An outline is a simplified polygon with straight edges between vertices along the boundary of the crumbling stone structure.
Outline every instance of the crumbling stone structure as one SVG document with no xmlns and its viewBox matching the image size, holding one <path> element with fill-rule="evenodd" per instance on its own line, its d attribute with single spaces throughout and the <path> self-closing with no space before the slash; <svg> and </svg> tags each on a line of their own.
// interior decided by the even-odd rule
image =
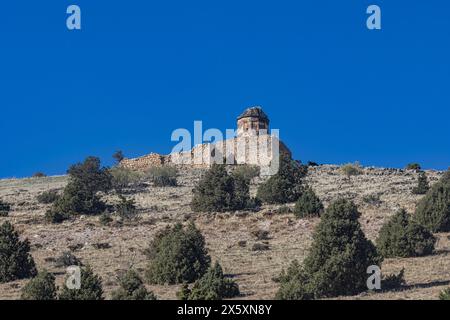
<svg viewBox="0 0 450 320">
<path fill-rule="evenodd" d="M 207 143 L 195 146 L 189 151 L 185 151 L 166 155 L 162 155 L 154 153 L 141 157 L 133 159 L 125 159 L 119 164 L 124 167 L 135 170 L 145 170 L 153 166 L 174 165 L 187 165 L 195 167 L 208 167 L 215 163 L 222 163 L 230 165 L 237 165 L 242 164 L 257 165 L 262 168 L 270 166 L 279 153 L 284 153 L 291 156 L 289 149 L 282 143 L 276 135 L 268 133 L 269 125 L 269 119 L 263 111 L 261 107 L 253 107 L 245 110 L 237 119 L 237 136 L 233 138 L 211 143 Z"/>
</svg>

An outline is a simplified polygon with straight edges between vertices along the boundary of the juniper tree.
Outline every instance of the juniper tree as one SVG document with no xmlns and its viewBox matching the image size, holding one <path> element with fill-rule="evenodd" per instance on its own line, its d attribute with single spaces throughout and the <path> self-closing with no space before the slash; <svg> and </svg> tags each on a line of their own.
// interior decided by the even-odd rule
<svg viewBox="0 0 450 320">
<path fill-rule="evenodd" d="M 347 200 L 341 199 L 334 202 L 327 208 L 314 232 L 312 245 L 303 265 L 292 265 L 288 273 L 281 277 L 281 286 L 277 297 L 281 299 L 304 299 L 328 297 L 333 297 L 341 295 L 354 295 L 366 290 L 367 268 L 372 265 L 380 266 L 383 259 L 377 252 L 375 246 L 365 237 L 358 220 L 360 215 L 354 203 Z"/>
<path fill-rule="evenodd" d="M 311 187 L 307 187 L 297 201 L 295 205 L 294 212 L 296 216 L 300 218 L 307 217 L 316 217 L 320 216 L 324 208 L 321 200 L 317 197 L 315 193 Z"/>
<path fill-rule="evenodd" d="M 426 175 L 424 172 L 420 172 L 419 175 L 418 179 L 418 183 L 416 187 L 414 188 L 413 189 L 413 193 L 419 195 L 426 194 L 429 189 L 430 189 L 428 180 Z"/>
<path fill-rule="evenodd" d="M 190 283 L 200 278 L 207 270 L 210 265 L 210 258 L 205 247 L 205 239 L 199 230 L 191 223 L 185 228 L 180 224 L 165 229 L 157 234 L 146 250 L 146 254 L 149 260 L 149 264 L 146 273 L 146 277 L 149 282 L 155 284 L 165 284 Z"/>
<path fill-rule="evenodd" d="M 55 284 L 55 279 L 54 275 L 50 273 L 46 270 L 42 270 L 44 271 L 39 272 L 37 276 L 29 281 L 22 289 L 21 298 L 23 300 L 55 300 L 57 297 L 57 288 Z"/>
<path fill-rule="evenodd" d="M 59 300 L 103 300 L 103 294 L 102 281 L 100 277 L 94 273 L 91 267 L 88 265 L 85 267 L 80 267 L 80 274 L 81 275 L 80 282 L 80 288 L 68 288 L 66 284 L 64 285 L 60 294 L 59 295 Z"/>
<path fill-rule="evenodd" d="M 296 201 L 300 196 L 302 192 L 302 178 L 306 175 L 307 169 L 306 167 L 301 165 L 292 159 L 286 154 L 282 153 L 279 159 L 279 169 L 277 173 L 269 178 L 268 180 L 260 185 L 257 192 L 257 198 L 266 203 L 273 204 L 281 204 Z"/>
<path fill-rule="evenodd" d="M 37 273 L 34 260 L 30 254 L 30 242 L 26 239 L 21 241 L 18 234 L 10 222 L 5 222 L 0 227 L 0 283 L 10 282 L 19 279 L 34 277 Z"/>
<path fill-rule="evenodd" d="M 142 280 L 136 271 L 129 269 L 126 273 L 119 277 L 120 288 L 112 293 L 112 300 L 156 300 L 156 296 L 151 292 L 147 291 L 144 285 Z"/>
<path fill-rule="evenodd" d="M 431 232 L 430 232 L 424 227 L 411 220 L 407 214 L 406 210 L 402 209 L 397 213 L 387 222 L 383 226 L 380 231 L 377 241 L 377 246 L 378 250 L 385 258 L 396 257 L 411 257 L 428 255 L 433 252 L 436 239 Z"/>
<path fill-rule="evenodd" d="M 414 217 L 414 220 L 428 229 L 433 232 L 446 232 L 450 231 L 450 171 L 447 171 L 438 182 L 433 185 L 427 193 L 420 201 L 417 206 Z"/>
</svg>

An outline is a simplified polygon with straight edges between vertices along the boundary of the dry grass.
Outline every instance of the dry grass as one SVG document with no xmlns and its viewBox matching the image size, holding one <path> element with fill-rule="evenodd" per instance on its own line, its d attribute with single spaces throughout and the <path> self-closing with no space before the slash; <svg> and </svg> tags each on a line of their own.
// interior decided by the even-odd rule
<svg viewBox="0 0 450 320">
<path fill-rule="evenodd" d="M 56 225 L 46 224 L 43 219 L 47 206 L 37 203 L 35 198 L 40 192 L 51 189 L 62 189 L 66 182 L 66 176 L 0 181 L 0 198 L 14 205 L 9 218 L 0 218 L 0 223 L 9 219 L 24 238 L 28 238 L 32 245 L 32 252 L 39 269 L 46 268 L 55 273 L 60 286 L 64 278 L 64 269 L 56 267 L 52 260 L 71 248 L 84 263 L 89 263 L 103 279 L 106 296 L 117 286 L 116 274 L 119 270 L 133 267 L 142 272 L 146 266 L 143 251 L 156 232 L 168 224 L 192 219 L 203 233 L 213 260 L 219 260 L 227 273 L 233 276 L 240 286 L 244 299 L 272 299 L 279 285 L 272 279 L 294 259 L 303 260 L 311 243 L 312 232 L 319 219 L 295 219 L 292 214 L 275 214 L 277 206 L 266 206 L 258 213 L 243 212 L 220 214 L 194 214 L 189 207 L 191 189 L 201 173 L 200 169 L 181 171 L 180 186 L 164 188 L 147 187 L 133 195 L 140 211 L 140 219 L 123 225 L 102 226 L 98 221 L 98 217 L 82 217 Z M 413 172 L 365 168 L 363 174 L 349 178 L 342 175 L 338 166 L 321 166 L 311 169 L 307 179 L 313 188 L 326 204 L 339 196 L 352 198 L 359 206 L 362 213 L 361 222 L 368 237 L 374 240 L 385 219 L 393 214 L 398 208 L 404 207 L 411 213 L 420 197 L 410 193 L 415 184 L 418 175 Z M 437 253 L 431 257 L 386 260 L 383 266 L 383 273 L 399 272 L 404 266 L 407 286 L 402 292 L 368 293 L 344 299 L 436 299 L 440 291 L 450 285 L 450 234 L 439 234 Z M 20 289 L 26 281 L 17 281 L 0 285 L 0 299 L 17 299 L 20 295 Z M 147 286 L 162 299 L 174 299 L 179 286 Z M 269 240 L 258 240 L 253 233 L 257 230 L 269 230 Z M 267 242 L 269 251 L 253 251 L 253 244 Z M 368 203 L 364 200 L 366 195 L 375 195 L 381 200 L 377 203 Z M 440 176 L 441 172 L 427 172 L 430 181 L 435 182 Z M 97 243 L 108 243 L 110 248 L 98 249 Z M 256 191 L 256 186 L 252 186 L 252 193 Z M 112 196 L 109 201 L 116 200 Z"/>
</svg>

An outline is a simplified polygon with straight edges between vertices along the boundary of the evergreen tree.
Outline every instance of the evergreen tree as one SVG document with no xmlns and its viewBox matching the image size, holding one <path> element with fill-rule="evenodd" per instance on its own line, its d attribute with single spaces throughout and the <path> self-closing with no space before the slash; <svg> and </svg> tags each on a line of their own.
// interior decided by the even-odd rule
<svg viewBox="0 0 450 320">
<path fill-rule="evenodd" d="M 63 287 L 59 297 L 60 300 L 103 300 L 103 294 L 102 281 L 100 277 L 94 273 L 89 265 L 85 267 L 81 267 L 81 274 L 80 285 L 81 285 L 79 289 L 69 289 L 65 284 Z"/>
<path fill-rule="evenodd" d="M 437 183 L 433 185 L 426 195 L 422 198 L 417 206 L 416 211 L 414 216 L 414 220 L 428 229 L 433 232 L 446 232 L 450 231 L 450 171 L 447 171 Z"/>
<path fill-rule="evenodd" d="M 9 222 L 5 222 L 0 227 L 0 283 L 10 282 L 19 279 L 34 277 L 37 273 L 34 261 L 30 253 L 30 242 L 26 239 L 21 241 L 18 234 Z"/>
<path fill-rule="evenodd" d="M 427 177 L 425 173 L 420 171 L 418 179 L 418 183 L 417 187 L 413 188 L 413 194 L 417 194 L 419 195 L 426 194 L 429 189 L 430 189 Z"/>
<path fill-rule="evenodd" d="M 433 252 L 436 239 L 427 229 L 410 220 L 406 211 L 403 209 L 396 214 L 381 228 L 377 241 L 377 247 L 379 251 L 385 258 L 396 257 L 411 257 L 427 255 L 431 254 Z"/>
<path fill-rule="evenodd" d="M 180 299 L 185 300 L 220 300 L 224 298 L 231 298 L 239 295 L 239 286 L 233 281 L 224 277 L 223 270 L 219 263 L 216 262 L 214 266 L 208 269 L 208 271 L 198 280 L 194 284 L 192 290 L 189 290 L 187 286 L 183 286 L 180 293 L 177 294 Z"/>
<path fill-rule="evenodd" d="M 123 275 L 119 279 L 120 288 L 112 293 L 112 300 L 156 300 L 156 296 L 151 292 L 147 291 L 142 281 L 137 272 L 133 270 L 130 270 Z"/>
<path fill-rule="evenodd" d="M 57 289 L 55 285 L 55 277 L 50 273 L 46 270 L 42 270 L 44 271 L 39 272 L 37 276 L 29 281 L 22 289 L 21 300 L 55 300 L 57 297 Z"/>
<path fill-rule="evenodd" d="M 300 218 L 309 217 L 316 217 L 320 216 L 324 208 L 321 200 L 317 197 L 315 193 L 311 187 L 307 187 L 295 204 L 294 212 L 296 216 Z"/>
<path fill-rule="evenodd" d="M 382 257 L 378 255 L 375 246 L 365 237 L 358 220 L 360 214 L 353 202 L 341 199 L 334 202 L 328 207 L 314 233 L 312 247 L 302 267 L 292 265 L 287 277 L 280 277 L 282 281 L 278 298 L 298 298 L 307 299 L 312 298 L 333 297 L 341 295 L 354 295 L 366 290 L 367 268 L 372 265 L 381 265 Z M 302 281 L 296 282 L 296 278 Z"/>
<path fill-rule="evenodd" d="M 11 206 L 7 203 L 0 200 L 0 217 L 6 217 L 8 216 L 11 209 Z"/>
<path fill-rule="evenodd" d="M 181 224 L 177 224 L 173 227 L 168 227 L 156 236 L 146 251 L 146 254 L 150 261 L 146 273 L 146 277 L 149 282 L 155 284 L 167 284 L 190 283 L 200 278 L 206 271 L 210 264 L 210 258 L 205 247 L 205 240 L 200 231 L 191 223 L 185 229 Z"/>
<path fill-rule="evenodd" d="M 301 165 L 292 159 L 287 155 L 282 153 L 279 159 L 279 169 L 277 173 L 269 178 L 268 180 L 259 186 L 256 197 L 266 203 L 273 204 L 281 204 L 296 201 L 300 196 L 302 192 L 302 178 L 306 175 L 307 167 Z"/>
</svg>

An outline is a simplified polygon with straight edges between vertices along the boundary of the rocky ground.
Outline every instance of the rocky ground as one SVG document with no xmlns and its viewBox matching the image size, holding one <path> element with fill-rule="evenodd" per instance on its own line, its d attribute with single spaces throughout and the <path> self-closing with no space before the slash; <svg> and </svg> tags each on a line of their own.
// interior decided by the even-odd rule
<svg viewBox="0 0 450 320">
<path fill-rule="evenodd" d="M 52 189 L 62 190 L 67 180 L 66 176 L 23 179 L 0 180 L 0 198 L 13 205 L 9 218 L 0 218 L 0 223 L 10 220 L 22 236 L 31 240 L 32 254 L 39 269 L 45 268 L 55 273 L 60 286 L 64 278 L 64 268 L 55 266 L 55 259 L 64 252 L 71 251 L 85 263 L 89 263 L 102 278 L 107 298 L 117 286 L 117 272 L 133 267 L 141 271 L 145 269 L 146 263 L 143 251 L 156 232 L 168 224 L 193 220 L 205 236 L 208 248 L 213 260 L 219 260 L 225 271 L 238 282 L 244 299 L 272 299 L 279 285 L 272 279 L 294 259 L 302 260 L 310 247 L 313 230 L 319 219 L 297 219 L 291 214 L 277 213 L 279 206 L 264 206 L 260 212 L 237 212 L 221 214 L 196 214 L 191 211 L 189 205 L 192 187 L 201 175 L 200 168 L 181 171 L 178 187 L 158 188 L 149 185 L 131 195 L 136 201 L 140 214 L 138 220 L 122 224 L 114 223 L 110 226 L 100 225 L 98 217 L 82 216 L 58 225 L 46 224 L 43 216 L 48 206 L 36 202 L 36 196 L 44 191 Z M 402 207 L 412 213 L 420 196 L 412 195 L 411 190 L 416 184 L 418 173 L 394 169 L 364 168 L 363 174 L 349 178 L 341 174 L 338 166 L 324 165 L 310 169 L 307 180 L 325 204 L 339 197 L 353 198 L 362 213 L 360 221 L 368 238 L 375 240 L 384 221 Z M 438 234 L 437 252 L 430 257 L 385 260 L 382 269 L 384 273 L 399 272 L 404 266 L 407 285 L 402 291 L 378 293 L 368 293 L 342 299 L 436 299 L 440 291 L 450 285 L 450 234 Z M 27 280 L 0 284 L 0 299 L 17 299 L 20 295 L 20 289 Z M 174 299 L 179 286 L 147 286 L 161 299 Z M 257 240 L 253 234 L 254 230 L 268 230 L 269 236 L 268 240 Z M 442 173 L 437 171 L 426 171 L 431 184 L 438 180 Z M 264 244 L 267 250 L 255 250 L 255 243 Z M 255 193 L 258 182 L 254 182 L 251 192 Z M 111 196 L 109 201 L 114 202 L 115 198 Z"/>
</svg>

